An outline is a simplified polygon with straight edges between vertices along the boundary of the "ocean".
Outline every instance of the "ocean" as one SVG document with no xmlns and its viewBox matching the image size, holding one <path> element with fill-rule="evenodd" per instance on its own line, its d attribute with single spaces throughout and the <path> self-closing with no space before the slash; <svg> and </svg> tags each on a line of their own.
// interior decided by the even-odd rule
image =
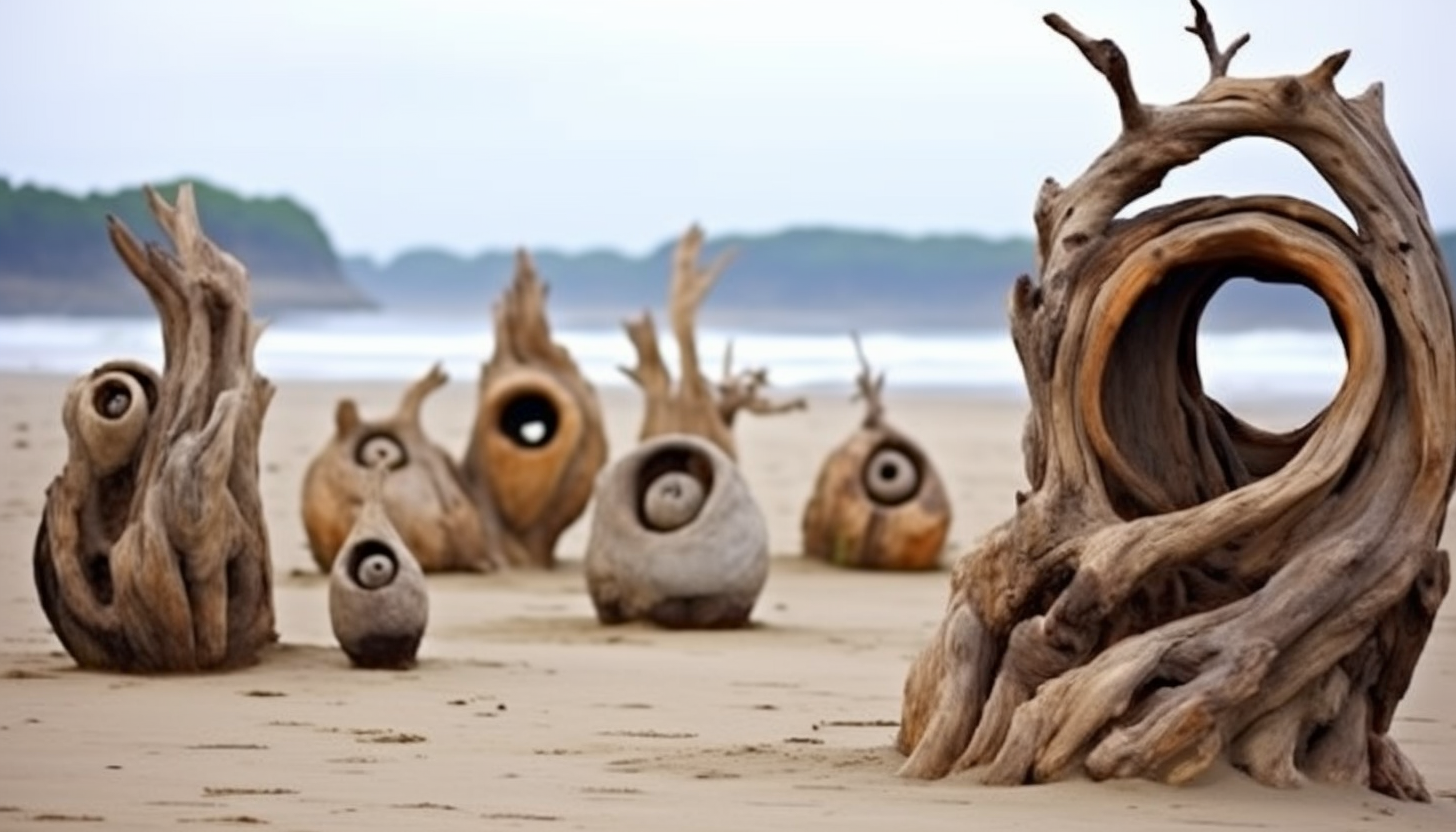
<svg viewBox="0 0 1456 832">
<path fill-rule="evenodd" d="M 407 316 L 384 313 L 293 315 L 270 323 L 256 350 L 259 371 L 276 380 L 408 380 L 420 376 L 434 361 L 441 361 L 453 379 L 475 379 L 493 347 L 489 319 Z M 1346 370 L 1342 345 L 1332 331 L 1261 330 L 1199 333 L 1200 370 L 1207 390 L 1221 400 L 1332 398 Z M 864 330 L 860 335 L 874 369 L 886 371 L 890 390 L 964 392 L 1013 397 L 1023 395 L 1023 374 L 1006 331 L 925 332 Z M 0 317 L 0 372 L 81 374 L 103 361 L 127 356 L 161 366 L 160 330 L 154 318 Z M 707 374 L 717 378 L 724 349 L 731 335 L 736 367 L 768 366 L 773 388 L 850 390 L 859 367 L 849 335 L 746 331 L 731 333 L 709 329 L 699 332 L 699 351 Z M 632 348 L 621 329 L 557 329 L 555 339 L 568 348 L 591 382 L 606 387 L 630 385 L 617 367 L 636 363 Z M 669 334 L 661 333 L 664 358 L 675 368 L 676 351 Z"/>
</svg>

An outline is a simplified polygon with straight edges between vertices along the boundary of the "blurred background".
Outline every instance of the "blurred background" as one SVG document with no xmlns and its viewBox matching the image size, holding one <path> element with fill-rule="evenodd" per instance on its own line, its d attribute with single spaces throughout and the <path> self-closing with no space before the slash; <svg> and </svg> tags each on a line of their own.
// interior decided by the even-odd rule
<svg viewBox="0 0 1456 832">
<path fill-rule="evenodd" d="M 552 323 L 596 383 L 626 383 L 613 367 L 631 360 L 619 320 L 664 302 L 671 242 L 692 221 L 741 253 L 703 309 L 703 350 L 710 359 L 733 337 L 741 364 L 769 363 L 778 386 L 848 385 L 856 365 L 847 330 L 857 329 L 896 385 L 1018 392 L 1021 373 L 1005 331 L 1005 296 L 1014 277 L 1032 269 L 1032 204 L 1044 176 L 1070 182 L 1117 134 L 1116 104 L 1104 80 L 1040 16 L 1054 10 L 1094 37 L 1113 37 L 1127 52 L 1142 100 L 1165 104 L 1193 96 L 1208 74 L 1186 1 L 1045 3 L 638 0 L 492 0 L 333 0 L 200 3 L 177 0 L 6 0 L 0 13 L 0 370 L 75 373 L 121 353 L 159 361 L 159 338 L 144 295 L 110 251 L 102 220 L 114 212 L 145 237 L 156 237 L 137 187 L 198 182 L 203 225 L 251 268 L 257 311 L 275 322 L 258 348 L 261 370 L 277 378 L 411 378 L 440 358 L 457 378 L 471 378 L 490 347 L 490 305 L 510 276 L 513 249 L 529 247 L 551 287 Z M 1384 81 L 1389 125 L 1421 187 L 1444 247 L 1456 251 L 1456 122 L 1445 112 L 1456 71 L 1456 6 L 1436 1 L 1208 0 L 1209 13 L 1223 42 L 1251 31 L 1233 75 L 1301 73 L 1335 50 L 1354 50 L 1338 84 L 1347 96 Z M 1321 302 L 1303 289 L 1237 282 L 1219 293 L 1201 331 L 1201 367 L 1209 387 L 1227 398 L 1276 392 L 1329 397 L 1344 373 L 1343 352 Z M 1267 140 L 1233 142 L 1175 175 L 1140 207 L 1198 194 L 1290 193 L 1349 215 L 1296 153 Z"/>
</svg>

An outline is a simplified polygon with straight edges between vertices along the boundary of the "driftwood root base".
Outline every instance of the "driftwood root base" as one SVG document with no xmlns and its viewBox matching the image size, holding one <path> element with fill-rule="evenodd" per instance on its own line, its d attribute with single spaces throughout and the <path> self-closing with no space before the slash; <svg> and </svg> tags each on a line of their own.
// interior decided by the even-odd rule
<svg viewBox="0 0 1456 832">
<path fill-rule="evenodd" d="M 117 254 L 147 292 L 160 318 L 165 366 L 161 374 L 133 361 L 111 362 L 75 382 L 68 393 L 61 413 L 70 444 L 64 469 L 49 487 L 34 549 L 34 577 L 43 610 L 65 649 L 81 667 L 136 672 L 173 672 L 230 668 L 253 663 L 263 647 L 275 640 L 268 538 L 258 487 L 258 441 L 273 387 L 254 370 L 252 351 L 262 329 L 250 317 L 247 273 L 242 265 L 204 236 L 190 185 L 182 185 L 173 206 L 149 187 L 145 192 L 151 212 L 174 246 L 142 245 L 118 219 L 108 217 L 108 232 Z"/>
<path fill-rule="evenodd" d="M 1018 279 L 1010 300 L 1011 329 L 1032 403 L 1023 441 L 1030 490 L 1018 494 L 1015 516 L 990 531 L 955 567 L 946 617 L 907 675 L 898 747 L 908 755 L 903 774 L 928 778 L 974 767 L 991 784 L 1041 783 L 1079 768 L 1094 778 L 1137 777 L 1184 784 L 1225 758 L 1264 784 L 1289 787 L 1307 779 L 1364 786 L 1401 799 L 1430 800 L 1422 778 L 1388 733 L 1450 581 L 1450 559 L 1438 549 L 1456 466 L 1456 332 L 1448 275 L 1418 191 L 1384 124 L 1380 87 L 1347 100 L 1333 86 L 1348 53 L 1335 54 L 1303 75 L 1258 79 L 1228 78 L 1228 64 L 1245 37 L 1222 49 L 1197 2 L 1193 31 L 1209 56 L 1210 80 L 1191 100 L 1164 108 L 1144 105 L 1133 90 L 1126 58 L 1112 41 L 1090 39 L 1054 14 L 1046 20 L 1106 76 L 1118 99 L 1124 129 L 1111 147 L 1066 189 L 1048 180 L 1036 205 L 1039 280 Z M 1204 307 L 1221 285 L 1236 276 L 1302 285 L 1324 298 L 1347 352 L 1347 377 L 1329 405 L 1304 427 L 1278 434 L 1246 424 L 1204 393 L 1198 367 L 1198 326 Z M 1194 199 L 1118 220 L 1123 207 L 1156 189 L 1168 171 L 1229 140 L 1252 134 L 1292 145 L 1330 183 L 1356 221 L 1354 229 L 1318 205 L 1280 196 Z"/>
</svg>

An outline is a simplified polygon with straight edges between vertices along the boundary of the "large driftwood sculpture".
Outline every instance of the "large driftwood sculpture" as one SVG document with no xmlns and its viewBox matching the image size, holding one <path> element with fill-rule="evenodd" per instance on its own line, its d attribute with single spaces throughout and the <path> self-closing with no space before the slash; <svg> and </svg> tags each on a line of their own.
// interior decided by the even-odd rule
<svg viewBox="0 0 1456 832">
<path fill-rule="evenodd" d="M 1456 353 L 1448 278 L 1417 188 L 1384 124 L 1380 86 L 1347 100 L 1333 86 L 1348 53 L 1334 54 L 1303 75 L 1258 79 L 1227 78 L 1230 60 L 1246 38 L 1220 49 L 1198 3 L 1194 31 L 1208 53 L 1211 79 L 1190 101 L 1158 108 L 1138 100 L 1124 55 L 1112 41 L 1090 39 L 1056 16 L 1046 18 L 1112 83 L 1124 127 L 1115 142 L 1068 188 L 1046 182 L 1036 208 L 1040 280 L 1018 279 L 1010 301 L 1011 328 L 1032 401 L 1024 442 L 1030 492 L 1018 495 L 1015 516 L 990 532 L 955 568 L 946 618 L 908 673 L 898 746 L 909 756 L 902 773 L 925 778 L 976 766 L 991 784 L 1045 781 L 1080 768 L 1095 778 L 1136 776 L 1183 784 L 1225 758 L 1262 783 L 1286 787 L 1308 779 L 1362 785 L 1401 799 L 1429 800 L 1422 778 L 1388 733 L 1449 583 L 1449 557 L 1436 548 L 1451 491 L 1456 440 Z M 1220 285 L 1235 275 L 1304 285 L 1327 301 L 1347 352 L 1348 374 L 1330 405 L 1302 429 L 1273 434 L 1245 424 L 1202 392 L 1195 338 L 1201 310 Z M 1117 211 L 1156 188 L 1166 173 L 1227 140 L 1249 135 L 1269 136 L 1293 147 L 1315 166 L 1355 218 L 1355 229 L 1313 204 L 1280 196 L 1193 199 L 1116 221 Z"/>
<path fill-rule="evenodd" d="M 803 547 L 805 556 L 840 565 L 871 569 L 910 570 L 937 567 L 951 521 L 950 505 L 939 473 L 919 445 L 885 420 L 883 398 L 884 374 L 873 374 L 856 333 L 852 338 L 861 366 L 856 397 L 865 401 L 866 413 L 859 428 L 829 454 L 822 464 L 802 518 Z"/>
<path fill-rule="evenodd" d="M 775 403 L 761 393 L 768 382 L 766 370 L 759 368 L 735 373 L 732 368 L 731 347 L 725 354 L 723 381 L 715 385 L 702 373 L 696 342 L 696 312 L 733 256 L 731 251 L 723 252 L 705 268 L 699 262 L 704 239 L 702 230 L 694 224 L 684 234 L 675 250 L 669 293 L 669 318 L 679 353 L 680 377 L 675 385 L 659 349 L 655 324 L 649 312 L 624 326 L 637 354 L 638 366 L 621 370 L 641 388 L 646 398 L 640 440 L 664 434 L 690 434 L 707 438 L 732 458 L 737 459 L 732 427 L 738 413 L 744 410 L 761 415 L 782 413 L 805 408 L 806 404 L 802 397 Z"/>
<path fill-rule="evenodd" d="M 493 546 L 511 566 L 552 567 L 555 562 L 555 547 L 560 534 L 581 516 L 589 502 L 596 477 L 607 460 L 608 447 L 598 397 L 565 348 L 553 342 L 545 308 L 547 291 L 525 250 L 518 252 L 513 281 L 495 310 L 495 345 L 491 360 L 482 367 L 476 417 L 461 469 Z"/>
<path fill-rule="evenodd" d="M 767 523 L 734 462 L 716 444 L 691 434 L 665 434 L 648 440 L 602 473 L 584 562 L 589 592 L 602 624 L 614 624 L 644 619 L 668 628 L 731 628 L 746 625 L 768 575 Z"/>
<path fill-rule="evenodd" d="M 322 571 L 329 572 L 357 522 L 370 489 L 371 470 L 380 464 L 392 472 L 383 485 L 382 503 L 386 516 L 425 571 L 492 571 L 505 563 L 486 535 L 477 509 L 449 454 L 427 437 L 420 422 L 424 399 L 447 383 L 447 376 L 437 364 L 407 388 L 395 413 L 384 419 L 364 421 L 353 399 L 340 399 L 335 412 L 335 432 L 306 469 L 301 500 L 304 524 L 312 555 Z"/>
<path fill-rule="evenodd" d="M 268 539 L 258 489 L 258 441 L 273 387 L 254 370 L 252 353 L 261 329 L 250 317 L 248 279 L 244 266 L 209 240 L 202 230 L 190 185 L 182 185 L 173 206 L 149 187 L 145 192 L 151 212 L 172 243 L 173 253 L 154 243 L 143 246 L 117 218 L 108 217 L 108 234 L 119 256 L 147 292 L 160 317 L 165 365 L 161 374 L 130 360 L 107 363 L 71 385 L 61 412 L 70 443 L 66 465 L 50 487 L 34 550 L 35 580 L 43 610 L 68 653 L 83 667 L 127 671 L 191 671 L 233 667 L 254 662 L 261 648 L 275 639 Z"/>
<path fill-rule="evenodd" d="M 329 603 L 331 627 L 341 647 L 356 667 L 375 669 L 401 669 L 413 666 L 428 620 L 428 596 L 423 570 L 388 518 L 384 506 L 385 484 L 391 472 L 387 464 L 379 464 L 370 472 L 368 489 L 355 523 L 333 563 L 330 574 Z"/>
</svg>

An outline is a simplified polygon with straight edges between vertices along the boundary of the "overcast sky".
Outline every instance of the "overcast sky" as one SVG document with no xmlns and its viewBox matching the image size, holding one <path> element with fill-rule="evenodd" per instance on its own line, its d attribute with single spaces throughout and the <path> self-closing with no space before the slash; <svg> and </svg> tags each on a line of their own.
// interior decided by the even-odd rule
<svg viewBox="0 0 1456 832">
<path fill-rule="evenodd" d="M 1115 136 L 1117 121 L 1113 95 L 1072 46 L 1043 25 L 1040 14 L 1056 10 L 1092 36 L 1115 38 L 1127 53 L 1143 100 L 1166 103 L 1193 95 L 1208 71 L 1198 41 L 1181 30 L 1193 17 L 1183 0 L 1045 0 L 1041 3 L 958 0 L 481 0 L 252 0 L 229 3 L 188 0 L 5 0 L 0 5 L 0 176 L 84 192 L 191 174 L 252 194 L 289 194 L 316 211 L 340 251 L 387 256 L 420 244 L 466 252 L 520 244 L 575 249 L 605 245 L 638 253 L 700 220 L 711 234 L 819 224 L 900 231 L 1029 234 L 1031 205 L 1043 176 L 1071 180 Z M 1355 50 L 1338 84 L 1349 95 L 1380 79 L 1387 84 L 1388 119 L 1440 228 L 1456 228 L 1456 3 L 1431 0 L 1207 0 L 1222 40 L 1248 30 L 1254 37 L 1233 65 L 1236 75 L 1305 71 L 1333 50 Z M 1270 191 L 1334 200 L 1294 152 L 1252 139 L 1220 150 L 1170 179 L 1165 196 Z"/>
</svg>

